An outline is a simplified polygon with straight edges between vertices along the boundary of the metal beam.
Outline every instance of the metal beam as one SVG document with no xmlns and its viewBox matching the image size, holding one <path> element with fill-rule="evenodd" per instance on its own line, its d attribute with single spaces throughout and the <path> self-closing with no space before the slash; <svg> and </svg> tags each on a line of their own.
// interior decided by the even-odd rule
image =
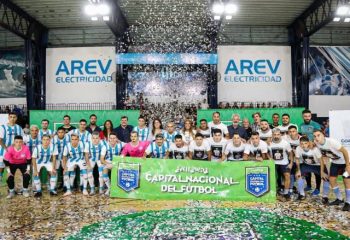
<svg viewBox="0 0 350 240">
<path fill-rule="evenodd" d="M 39 33 L 47 30 L 47 28 L 42 24 L 35 19 L 22 9 L 15 4 L 8 0 L 0 0 L 0 26 L 21 37 L 24 39 L 32 38 L 31 37 L 33 33 Z"/>
</svg>

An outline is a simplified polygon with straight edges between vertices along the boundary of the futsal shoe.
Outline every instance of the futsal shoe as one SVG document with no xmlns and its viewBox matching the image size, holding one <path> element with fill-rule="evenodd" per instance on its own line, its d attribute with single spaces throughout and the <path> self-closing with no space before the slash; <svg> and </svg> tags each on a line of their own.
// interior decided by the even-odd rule
<svg viewBox="0 0 350 240">
<path fill-rule="evenodd" d="M 34 195 L 34 197 L 38 198 L 42 196 L 42 192 L 36 192 Z"/>
<path fill-rule="evenodd" d="M 323 197 L 322 200 L 322 204 L 327 205 L 329 204 L 329 200 L 328 197 Z"/>
<path fill-rule="evenodd" d="M 307 187 L 304 188 L 304 191 L 307 192 L 312 190 L 312 188 L 307 186 Z"/>
<path fill-rule="evenodd" d="M 29 198 L 29 191 L 24 189 L 23 192 L 23 196 L 27 198 L 28 196 Z"/>
<path fill-rule="evenodd" d="M 298 196 L 297 200 L 301 201 L 306 199 L 305 195 L 298 194 Z"/>
<path fill-rule="evenodd" d="M 317 196 L 319 196 L 320 192 L 318 189 L 315 189 L 312 193 L 311 195 L 314 197 Z"/>
<path fill-rule="evenodd" d="M 342 211 L 350 211 L 350 204 L 346 202 L 345 201 L 344 207 L 343 205 Z"/>
<path fill-rule="evenodd" d="M 286 201 L 290 201 L 291 199 L 291 195 L 289 194 L 284 194 L 283 196 Z"/>
<path fill-rule="evenodd" d="M 108 196 L 108 198 L 110 194 L 110 190 L 108 188 L 105 193 L 104 192 L 105 196 Z"/>
<path fill-rule="evenodd" d="M 90 191 L 90 196 L 91 196 L 95 195 L 95 191 L 93 190 Z"/>
<path fill-rule="evenodd" d="M 100 187 L 99 192 L 99 194 L 102 195 L 104 194 L 103 188 L 102 190 Z"/>
<path fill-rule="evenodd" d="M 334 200 L 334 201 L 329 203 L 329 206 L 337 206 L 343 203 L 345 201 L 338 199 Z"/>
<path fill-rule="evenodd" d="M 69 190 L 67 190 L 63 195 L 64 197 L 72 195 L 72 192 Z"/>
<path fill-rule="evenodd" d="M 84 196 L 88 196 L 89 194 L 87 190 L 85 190 L 87 189 L 83 190 L 83 194 Z"/>
<path fill-rule="evenodd" d="M 54 191 L 50 191 L 50 195 L 53 196 L 57 196 L 57 192 L 53 190 Z"/>
<path fill-rule="evenodd" d="M 15 192 L 14 191 L 10 191 L 7 197 L 7 199 L 10 199 L 14 197 L 15 196 Z"/>
</svg>

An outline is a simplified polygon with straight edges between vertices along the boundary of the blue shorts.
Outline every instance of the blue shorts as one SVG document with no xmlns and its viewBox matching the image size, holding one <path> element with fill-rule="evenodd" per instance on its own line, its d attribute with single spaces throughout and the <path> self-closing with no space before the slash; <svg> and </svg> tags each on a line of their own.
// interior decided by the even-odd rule
<svg viewBox="0 0 350 240">
<path fill-rule="evenodd" d="M 335 177 L 339 176 L 337 175 L 342 175 L 345 171 L 346 167 L 346 164 L 337 164 L 331 163 L 330 170 L 330 176 Z M 346 178 L 349 179 L 350 179 L 350 175 L 349 177 Z"/>
<path fill-rule="evenodd" d="M 292 170 L 288 168 L 288 165 L 290 164 L 283 165 L 279 165 L 275 164 L 275 168 L 277 173 L 279 174 L 290 173 L 291 171 Z"/>
<path fill-rule="evenodd" d="M 304 164 L 300 164 L 300 171 L 302 176 L 306 176 L 310 173 L 313 173 L 320 176 L 321 174 L 321 167 L 318 165 L 311 165 L 303 163 Z M 326 166 L 324 169 L 324 174 L 325 172 L 328 176 L 328 173 Z"/>
</svg>

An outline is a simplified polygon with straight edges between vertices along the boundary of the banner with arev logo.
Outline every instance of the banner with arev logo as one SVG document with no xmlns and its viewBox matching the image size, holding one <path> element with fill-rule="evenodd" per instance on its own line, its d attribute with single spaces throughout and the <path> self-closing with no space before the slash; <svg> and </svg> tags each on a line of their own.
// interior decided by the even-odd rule
<svg viewBox="0 0 350 240">
<path fill-rule="evenodd" d="M 249 102 L 261 102 L 285 101 L 292 102 L 292 82 L 291 59 L 291 48 L 288 46 L 218 46 L 218 102 L 232 102 L 236 101 Z"/>
<path fill-rule="evenodd" d="M 350 110 L 336 110 L 334 111 L 329 111 L 329 121 L 330 137 L 336 139 L 341 142 L 341 143 L 348 151 L 350 155 Z"/>
<path fill-rule="evenodd" d="M 115 55 L 115 47 L 110 46 L 106 47 L 83 47 L 61 48 L 48 48 L 46 51 L 46 104 L 73 103 L 107 103 L 111 104 L 116 102 L 116 85 L 115 80 L 111 77 L 116 70 Z"/>
</svg>

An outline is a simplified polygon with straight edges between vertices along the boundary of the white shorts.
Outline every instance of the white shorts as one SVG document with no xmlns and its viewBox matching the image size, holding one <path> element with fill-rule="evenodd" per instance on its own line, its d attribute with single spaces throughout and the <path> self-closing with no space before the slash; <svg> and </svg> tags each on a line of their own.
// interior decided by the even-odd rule
<svg viewBox="0 0 350 240">
<path fill-rule="evenodd" d="M 55 167 L 57 171 L 60 167 L 60 166 L 64 167 L 62 165 L 62 161 L 57 159 L 56 160 L 56 166 Z"/>
<path fill-rule="evenodd" d="M 52 163 L 50 162 L 47 163 L 37 164 L 37 172 L 40 173 L 40 171 L 42 168 L 46 168 L 47 171 L 51 172 L 52 170 Z"/>
<path fill-rule="evenodd" d="M 4 165 L 3 157 L 0 157 L 0 168 L 5 168 L 5 163 Z"/>
<path fill-rule="evenodd" d="M 67 170 L 70 171 L 74 171 L 75 167 L 76 166 L 77 166 L 81 169 L 79 170 L 86 170 L 87 168 L 87 166 L 85 160 L 80 160 L 78 161 L 71 161 L 73 162 L 68 161 L 67 164 Z"/>
</svg>

